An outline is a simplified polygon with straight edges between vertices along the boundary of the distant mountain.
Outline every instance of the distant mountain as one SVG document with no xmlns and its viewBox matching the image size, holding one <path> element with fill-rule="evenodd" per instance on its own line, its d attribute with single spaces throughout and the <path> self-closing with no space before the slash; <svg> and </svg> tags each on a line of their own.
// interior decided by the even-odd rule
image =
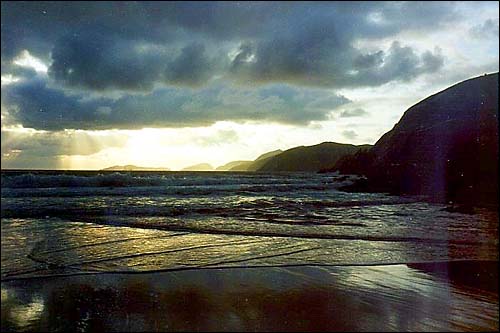
<svg viewBox="0 0 500 333">
<path fill-rule="evenodd" d="M 277 150 L 271 151 L 263 154 L 258 157 L 255 161 L 259 161 L 267 159 L 271 157 L 277 156 L 283 152 L 283 150 L 279 149 Z"/>
<path fill-rule="evenodd" d="M 256 159 L 253 161 L 247 161 L 246 163 L 242 163 L 230 169 L 230 171 L 256 171 L 270 158 L 280 154 L 284 151 L 279 149 L 269 152 L 265 153 L 261 155 Z"/>
<path fill-rule="evenodd" d="M 441 201 L 472 204 L 492 204 L 498 206 L 498 87 L 498 73 L 466 80 L 427 98 L 408 109 L 393 129 L 382 136 L 373 148 L 339 160 L 330 171 L 339 171 L 343 173 L 356 173 L 365 175 L 367 179 L 363 186 L 364 191 L 385 191 L 398 194 L 404 193 L 430 195 L 436 200 Z"/>
<path fill-rule="evenodd" d="M 184 168 L 180 171 L 213 171 L 214 169 L 210 164 L 206 163 L 202 163 L 198 164 Z"/>
<path fill-rule="evenodd" d="M 296 171 L 309 172 L 316 172 L 322 169 L 333 166 L 338 160 L 344 156 L 356 153 L 359 149 L 368 147 L 367 145 L 357 146 L 349 144 L 343 144 L 331 142 L 325 142 L 320 144 L 311 146 L 302 146 L 293 148 L 271 157 L 264 160 L 264 163 L 255 171 L 264 172 Z"/>
<path fill-rule="evenodd" d="M 220 166 L 215 169 L 217 171 L 228 171 L 241 165 L 248 165 L 253 162 L 251 161 L 234 161 L 227 163 L 224 165 Z"/>
<path fill-rule="evenodd" d="M 143 167 L 132 165 L 126 165 L 122 166 L 117 165 L 106 168 L 100 170 L 103 171 L 170 171 L 170 169 L 168 168 L 163 168 L 147 167 Z"/>
<path fill-rule="evenodd" d="M 249 171 L 248 169 L 253 162 L 254 164 L 254 161 L 245 161 L 241 163 L 234 166 L 227 171 Z"/>
</svg>

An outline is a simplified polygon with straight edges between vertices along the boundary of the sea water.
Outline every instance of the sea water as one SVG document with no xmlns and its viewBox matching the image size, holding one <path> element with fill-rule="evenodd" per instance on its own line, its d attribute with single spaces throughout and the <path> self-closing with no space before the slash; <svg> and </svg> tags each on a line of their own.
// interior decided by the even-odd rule
<svg viewBox="0 0 500 333">
<path fill-rule="evenodd" d="M 498 260 L 498 213 L 477 207 L 475 214 L 448 212 L 445 205 L 432 203 L 421 197 L 403 197 L 377 193 L 345 193 L 338 188 L 353 181 L 353 177 L 333 174 L 294 173 L 172 172 L 1 171 L 1 225 L 2 331 L 246 331 L 317 330 L 336 331 L 498 331 L 498 294 L 491 281 L 481 289 L 474 285 L 453 282 L 452 276 L 429 274 L 410 263 L 468 260 L 490 262 Z M 477 273 L 464 264 L 464 277 Z"/>
<path fill-rule="evenodd" d="M 10 278 L 67 273 L 149 271 L 209 267 L 300 265 L 357 265 L 439 261 L 459 259 L 498 260 L 498 213 L 477 208 L 476 215 L 445 211 L 445 205 L 427 202 L 421 197 L 403 197 L 377 193 L 345 193 L 338 188 L 352 181 L 352 177 L 333 174 L 295 173 L 165 172 L 121 172 L 3 171 L 1 180 L 2 248 L 2 278 Z"/>
</svg>

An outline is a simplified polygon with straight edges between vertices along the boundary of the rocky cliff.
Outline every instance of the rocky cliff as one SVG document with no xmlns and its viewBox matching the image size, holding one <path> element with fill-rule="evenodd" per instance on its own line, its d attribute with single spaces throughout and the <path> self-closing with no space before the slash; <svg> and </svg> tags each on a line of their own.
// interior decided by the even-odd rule
<svg viewBox="0 0 500 333">
<path fill-rule="evenodd" d="M 460 203 L 498 205 L 498 72 L 467 80 L 429 97 L 408 109 L 393 129 L 382 136 L 372 149 L 345 158 L 337 162 L 331 171 L 362 174 L 369 178 L 365 190 L 384 191 L 399 194 L 420 194 L 427 195 L 438 201 L 450 201 Z"/>
</svg>

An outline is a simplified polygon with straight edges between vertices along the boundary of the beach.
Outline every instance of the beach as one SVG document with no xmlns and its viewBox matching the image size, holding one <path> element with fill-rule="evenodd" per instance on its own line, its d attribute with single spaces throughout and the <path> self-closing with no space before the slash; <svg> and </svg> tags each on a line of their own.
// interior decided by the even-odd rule
<svg viewBox="0 0 500 333">
<path fill-rule="evenodd" d="M 478 285 L 458 283 L 405 265 L 383 265 L 379 266 L 325 266 L 207 269 L 145 274 L 97 274 L 10 281 L 2 283 L 2 331 L 275 331 L 498 331 L 498 292 L 488 291 Z M 460 265 L 461 270 L 467 270 L 475 264 L 463 261 Z"/>
<path fill-rule="evenodd" d="M 498 265 L 499 259 L 499 82 L 499 2 L 379 2 L 194 2 L 104 1 L 100 2 L 2 1 L 0 257 L 1 313 L 0 332 L 256 332 L 329 332 L 499 331 Z"/>
<path fill-rule="evenodd" d="M 55 173 L 2 173 L 2 283 L 2 331 L 360 331 L 498 331 L 498 216 L 495 211 L 477 208 L 474 214 L 447 211 L 445 205 L 425 201 L 420 198 L 371 193 L 344 193 L 337 188 L 347 182 L 344 176 L 313 174 L 168 173 Z"/>
</svg>

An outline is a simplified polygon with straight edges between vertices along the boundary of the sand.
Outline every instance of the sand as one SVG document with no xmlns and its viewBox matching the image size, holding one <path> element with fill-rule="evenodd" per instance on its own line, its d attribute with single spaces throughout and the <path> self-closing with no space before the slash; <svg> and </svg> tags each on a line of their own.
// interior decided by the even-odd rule
<svg viewBox="0 0 500 333">
<path fill-rule="evenodd" d="M 2 281 L 2 331 L 206 331 L 454 331 L 498 331 L 498 287 L 497 289 L 498 262 L 476 262 L 464 261 L 451 264 L 443 263 L 432 265 L 427 264 L 367 266 L 325 266 L 277 267 L 188 270 L 158 273 L 124 274 L 94 274 L 7 281 Z M 478 273 L 482 278 L 459 279 L 455 276 Z"/>
</svg>

